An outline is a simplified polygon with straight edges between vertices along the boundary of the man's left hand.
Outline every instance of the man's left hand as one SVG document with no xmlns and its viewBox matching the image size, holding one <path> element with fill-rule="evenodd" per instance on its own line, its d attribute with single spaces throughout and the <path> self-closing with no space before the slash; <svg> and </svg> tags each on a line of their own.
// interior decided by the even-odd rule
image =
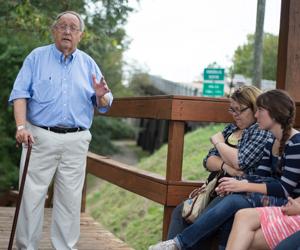
<svg viewBox="0 0 300 250">
<path fill-rule="evenodd" d="M 107 84 L 104 78 L 102 76 L 99 82 L 98 83 L 95 75 L 92 76 L 93 82 L 93 87 L 95 91 L 97 97 L 99 98 L 103 97 L 106 93 L 110 92 L 110 89 L 109 89 Z"/>
</svg>

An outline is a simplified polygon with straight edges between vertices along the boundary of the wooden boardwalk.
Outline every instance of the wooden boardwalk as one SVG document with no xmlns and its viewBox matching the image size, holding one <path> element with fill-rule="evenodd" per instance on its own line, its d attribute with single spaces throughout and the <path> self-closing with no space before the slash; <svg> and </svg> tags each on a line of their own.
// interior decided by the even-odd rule
<svg viewBox="0 0 300 250">
<path fill-rule="evenodd" d="M 93 220 L 90 216 L 85 213 L 81 213 L 81 230 L 80 239 L 77 246 L 77 249 L 82 250 L 134 250 L 126 244 L 115 236 L 110 232 L 106 230 L 98 223 Z M 15 208 L 11 207 L 0 207 L 0 250 L 6 250 L 8 246 L 9 239 Z M 45 209 L 44 227 L 43 230 L 42 239 L 39 246 L 39 250 L 53 250 L 50 240 L 50 231 L 51 213 L 51 209 Z M 16 249 L 15 245 L 13 249 Z"/>
</svg>

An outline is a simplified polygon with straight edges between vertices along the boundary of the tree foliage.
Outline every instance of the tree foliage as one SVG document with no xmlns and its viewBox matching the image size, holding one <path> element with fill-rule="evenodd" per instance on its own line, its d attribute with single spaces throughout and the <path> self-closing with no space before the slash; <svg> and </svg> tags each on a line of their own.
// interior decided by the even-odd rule
<svg viewBox="0 0 300 250">
<path fill-rule="evenodd" d="M 36 47 L 51 43 L 52 39 L 50 29 L 52 23 L 56 15 L 63 11 L 70 10 L 74 10 L 81 14 L 85 20 L 86 26 L 86 30 L 85 35 L 79 47 L 92 56 L 101 68 L 106 79 L 115 96 L 120 95 L 126 91 L 122 84 L 122 55 L 127 46 L 126 35 L 123 26 L 126 22 L 128 15 L 132 10 L 128 5 L 128 0 L 103 0 L 99 1 L 91 0 L 87 1 L 81 0 L 46 0 L 42 1 L 36 0 L 14 0 L 8 1 L 4 0 L 0 0 L 0 69 L 1 89 L 0 96 L 1 100 L 0 117 L 0 192 L 12 186 L 16 187 L 18 177 L 17 173 L 20 151 L 16 150 L 14 141 L 15 129 L 12 107 L 8 105 L 7 101 L 15 79 L 23 61 L 30 51 Z M 98 138 L 94 141 L 101 149 L 102 136 L 95 136 Z M 94 126 L 94 131 L 103 131 Z M 106 129 L 102 125 L 102 129 Z"/>
<path fill-rule="evenodd" d="M 254 39 L 254 35 L 251 34 L 247 36 L 247 41 L 245 45 L 239 46 L 236 50 L 234 54 L 233 61 L 233 70 L 235 74 L 242 74 L 247 77 L 252 78 L 253 70 L 253 61 Z M 268 33 L 264 33 L 263 52 L 263 76 L 262 74 L 263 79 L 276 80 L 277 60 L 278 36 Z"/>
</svg>

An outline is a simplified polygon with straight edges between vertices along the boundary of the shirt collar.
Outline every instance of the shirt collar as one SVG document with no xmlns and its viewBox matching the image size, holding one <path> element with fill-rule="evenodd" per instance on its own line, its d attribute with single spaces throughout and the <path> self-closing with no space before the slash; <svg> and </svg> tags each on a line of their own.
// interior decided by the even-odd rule
<svg viewBox="0 0 300 250">
<path fill-rule="evenodd" d="M 64 54 L 58 49 L 57 48 L 55 44 L 53 44 L 52 49 L 53 47 L 53 51 L 55 58 L 60 62 L 58 63 L 62 63 L 64 59 Z M 78 51 L 77 47 L 75 50 L 70 56 L 68 60 L 70 63 L 73 60 L 78 52 Z"/>
<path fill-rule="evenodd" d="M 254 129 L 258 127 L 258 123 L 256 122 L 254 122 L 254 123 L 249 126 L 250 127 L 245 128 L 246 132 L 248 130 L 250 130 Z"/>
<path fill-rule="evenodd" d="M 253 128 L 254 129 L 259 125 L 255 122 L 248 127 L 243 130 L 246 131 L 250 130 L 250 132 Z M 232 124 L 233 125 L 232 128 L 233 131 L 240 129 L 235 125 L 237 124 Z"/>
</svg>

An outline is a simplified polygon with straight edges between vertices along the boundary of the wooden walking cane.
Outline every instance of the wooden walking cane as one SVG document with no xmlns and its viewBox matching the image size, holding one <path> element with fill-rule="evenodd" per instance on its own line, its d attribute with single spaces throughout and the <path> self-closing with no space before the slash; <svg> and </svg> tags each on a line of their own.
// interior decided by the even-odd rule
<svg viewBox="0 0 300 250">
<path fill-rule="evenodd" d="M 28 167 L 32 147 L 31 143 L 28 143 L 28 147 L 25 162 L 22 177 L 20 188 L 15 211 L 10 238 L 8 249 L 9 250 L 11 250 L 13 245 L 14 237 L 17 224 L 18 217 L 21 203 L 22 199 L 23 192 L 26 178 Z"/>
</svg>

